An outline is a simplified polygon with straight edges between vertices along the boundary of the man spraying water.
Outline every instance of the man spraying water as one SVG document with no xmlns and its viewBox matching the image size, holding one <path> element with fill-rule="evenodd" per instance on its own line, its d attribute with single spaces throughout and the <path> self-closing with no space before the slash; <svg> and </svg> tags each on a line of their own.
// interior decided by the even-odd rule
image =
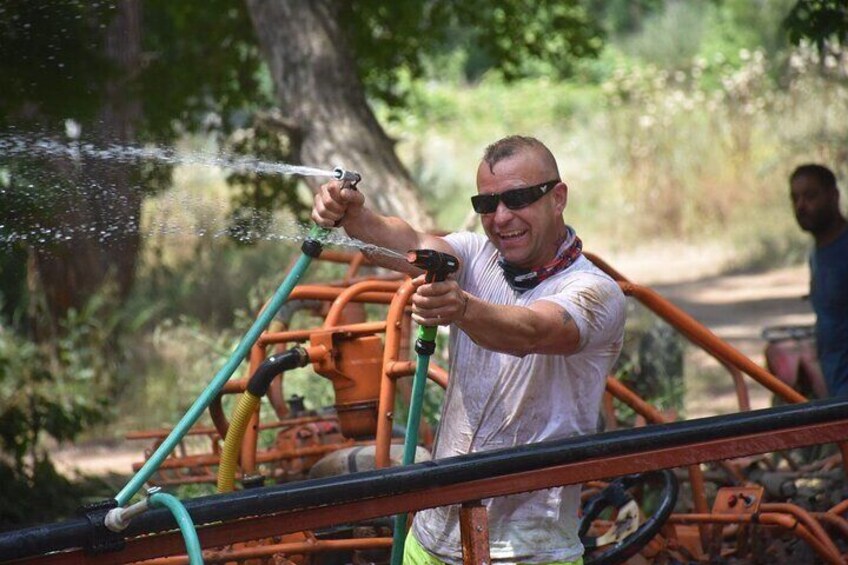
<svg viewBox="0 0 848 565">
<path fill-rule="evenodd" d="M 411 249 L 429 249 L 458 258 L 459 270 L 444 281 L 430 280 L 423 274 L 414 279 L 413 318 L 420 326 L 450 325 L 450 378 L 433 453 L 436 459 L 595 432 L 605 378 L 621 351 L 626 301 L 617 284 L 582 255 L 582 242 L 563 219 L 569 191 L 548 148 L 532 137 L 510 136 L 488 146 L 477 171 L 477 194 L 470 199 L 487 235 L 464 232 L 438 237 L 416 231 L 401 218 L 382 216 L 366 206 L 363 193 L 344 189 L 338 180 L 324 185 L 315 198 L 312 219 L 323 227 L 342 226 L 352 237 L 403 253 Z M 487 500 L 491 556 L 494 563 L 580 563 L 583 549 L 578 537 L 579 486 L 568 486 Z M 459 527 L 459 507 L 451 506 L 418 512 L 405 545 L 404 563 L 462 563 Z"/>
</svg>

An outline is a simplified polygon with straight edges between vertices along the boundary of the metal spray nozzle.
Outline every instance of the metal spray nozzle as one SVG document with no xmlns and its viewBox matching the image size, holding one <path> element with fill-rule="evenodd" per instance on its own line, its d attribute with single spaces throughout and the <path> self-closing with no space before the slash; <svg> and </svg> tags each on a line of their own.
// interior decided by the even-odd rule
<svg viewBox="0 0 848 565">
<path fill-rule="evenodd" d="M 449 254 L 429 249 L 408 250 L 407 257 L 407 262 L 426 271 L 426 278 L 427 282 L 441 281 L 445 280 L 447 276 L 457 271 L 459 267 L 459 262 L 457 258 Z"/>
<path fill-rule="evenodd" d="M 354 171 L 350 171 L 346 170 L 341 167 L 337 167 L 333 169 L 333 178 L 337 180 L 341 180 L 349 183 L 349 187 L 355 189 L 357 184 L 361 179 L 361 175 Z"/>
</svg>

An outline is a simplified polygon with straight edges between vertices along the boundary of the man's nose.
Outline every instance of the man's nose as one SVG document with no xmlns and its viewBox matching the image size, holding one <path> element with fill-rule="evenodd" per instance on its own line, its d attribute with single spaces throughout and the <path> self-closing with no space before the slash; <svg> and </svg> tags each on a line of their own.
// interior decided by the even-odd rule
<svg viewBox="0 0 848 565">
<path fill-rule="evenodd" d="M 494 219 L 496 224 L 501 224 L 508 221 L 512 219 L 514 213 L 500 200 L 494 214 Z"/>
</svg>

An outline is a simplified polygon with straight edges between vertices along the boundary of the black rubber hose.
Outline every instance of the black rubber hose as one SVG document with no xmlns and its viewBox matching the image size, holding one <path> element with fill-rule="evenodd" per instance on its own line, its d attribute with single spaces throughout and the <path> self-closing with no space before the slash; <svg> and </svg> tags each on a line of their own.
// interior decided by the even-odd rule
<svg viewBox="0 0 848 565">
<path fill-rule="evenodd" d="M 309 357 L 307 351 L 300 347 L 295 347 L 283 353 L 271 356 L 262 363 L 253 374 L 250 379 L 247 386 L 247 391 L 259 398 L 265 395 L 271 383 L 275 377 L 281 373 L 297 367 L 304 367 L 309 361 Z"/>
<path fill-rule="evenodd" d="M 588 460 L 596 457 L 625 455 L 689 444 L 697 441 L 726 439 L 743 435 L 778 431 L 798 426 L 830 423 L 848 420 L 848 398 L 836 398 L 747 412 L 589 435 L 467 455 L 338 477 L 310 480 L 186 500 L 184 504 L 196 526 L 257 515 L 318 507 L 405 493 Z M 90 526 L 84 518 L 35 527 L 0 534 L 0 560 L 17 559 L 82 546 L 89 535 Z M 134 519 L 126 531 L 127 537 L 174 529 L 176 523 L 168 510 L 152 510 Z"/>
</svg>

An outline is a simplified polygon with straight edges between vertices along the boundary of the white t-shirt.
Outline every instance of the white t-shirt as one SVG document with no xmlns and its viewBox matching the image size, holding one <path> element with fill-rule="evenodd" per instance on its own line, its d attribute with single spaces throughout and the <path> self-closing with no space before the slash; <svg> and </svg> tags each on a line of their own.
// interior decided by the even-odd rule
<svg viewBox="0 0 848 565">
<path fill-rule="evenodd" d="M 568 356 L 535 354 L 520 357 L 479 348 L 466 334 L 452 325 L 450 331 L 450 376 L 434 450 L 434 459 L 516 446 L 596 432 L 605 379 L 622 348 L 626 301 L 618 285 L 582 255 L 573 265 L 520 295 L 507 285 L 500 267 L 497 249 L 482 235 L 464 232 L 445 237 L 462 263 L 458 281 L 464 290 L 492 304 L 527 306 L 538 300 L 550 300 L 565 309 L 579 327 L 579 351 Z M 540 563 L 575 560 L 584 552 L 577 534 L 580 487 L 576 485 L 487 499 L 491 559 L 498 563 Z M 418 511 L 412 531 L 423 547 L 446 563 L 462 563 L 458 505 Z"/>
</svg>

